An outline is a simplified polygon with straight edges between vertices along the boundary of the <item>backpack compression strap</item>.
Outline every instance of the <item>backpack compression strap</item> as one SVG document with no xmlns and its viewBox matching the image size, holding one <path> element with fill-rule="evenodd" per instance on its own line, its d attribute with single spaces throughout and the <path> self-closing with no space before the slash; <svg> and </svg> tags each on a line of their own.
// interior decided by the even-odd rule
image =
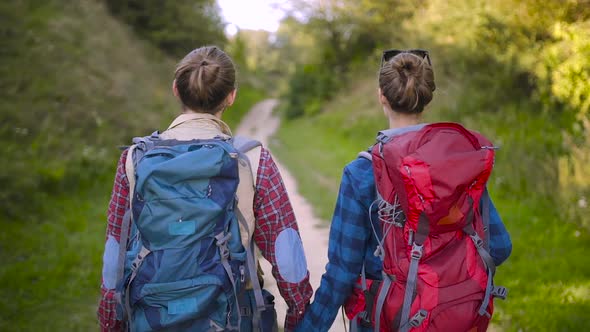
<svg viewBox="0 0 590 332">
<path fill-rule="evenodd" d="M 496 265 L 487 248 L 489 244 L 489 208 L 490 199 L 486 189 L 483 196 L 483 203 L 482 210 L 484 227 L 486 235 L 486 239 L 485 241 L 480 238 L 473 226 L 473 219 L 469 218 L 467 225 L 462 230 L 468 235 L 469 235 L 473 242 L 480 257 L 485 265 L 488 277 L 484 298 L 481 306 L 478 312 L 481 316 L 485 315 L 489 316 L 487 309 L 492 297 L 497 297 L 501 299 L 505 299 L 507 294 L 507 288 L 500 286 L 494 286 L 493 280 L 496 270 Z"/>
<path fill-rule="evenodd" d="M 255 223 L 255 219 L 251 205 L 254 198 L 257 174 L 259 163 L 262 144 L 258 141 L 240 136 L 233 137 L 233 146 L 238 150 L 240 161 L 246 164 L 240 166 L 240 171 L 246 169 L 249 174 L 247 175 L 240 173 L 240 178 L 244 180 L 239 184 L 249 188 L 241 187 L 238 190 L 238 206 L 236 213 L 240 226 L 241 233 L 247 234 L 246 241 L 243 241 L 246 251 L 248 273 L 256 302 L 256 310 L 254 310 L 252 319 L 253 331 L 260 331 L 261 313 L 266 309 L 257 270 L 258 265 L 254 242 L 250 237 L 254 230 L 249 228 L 249 219 Z M 244 179 L 244 176 L 249 176 L 249 180 Z"/>
<path fill-rule="evenodd" d="M 260 328 L 261 316 L 261 312 L 265 310 L 266 308 L 262 294 L 262 290 L 258 278 L 257 269 L 257 265 L 254 254 L 255 250 L 254 245 L 254 241 L 250 241 L 250 245 L 246 248 L 246 253 L 248 272 L 253 289 L 255 298 L 256 305 L 256 309 L 253 314 L 254 314 L 252 322 L 253 326 L 253 331 L 258 331 Z M 236 212 L 239 221 L 248 231 L 248 224 L 240 210 L 241 209 L 237 209 Z"/>
<path fill-rule="evenodd" d="M 137 145 L 133 145 L 128 148 L 125 167 L 125 173 L 129 186 L 129 207 L 125 212 L 122 222 L 119 241 L 119 251 L 117 261 L 117 282 L 122 284 L 124 275 L 124 266 L 127 246 L 127 242 L 129 237 L 132 212 L 132 198 L 134 194 L 135 180 L 134 171 L 133 154 Z M 122 285 L 117 284 L 116 298 L 120 305 L 123 306 L 122 292 L 124 287 L 123 283 Z"/>
<path fill-rule="evenodd" d="M 124 265 L 126 253 L 127 243 L 129 236 L 131 220 L 132 208 L 131 206 L 134 193 L 135 179 L 133 161 L 133 153 L 136 147 L 134 144 L 128 150 L 125 167 L 125 173 L 128 180 L 129 188 L 129 209 L 125 211 L 122 222 L 119 241 L 119 250 L 117 264 L 117 283 L 122 282 L 124 275 Z M 116 299 L 122 306 L 122 299 L 121 292 L 125 285 L 117 285 Z"/>
<path fill-rule="evenodd" d="M 430 232 L 430 226 L 427 215 L 423 210 L 420 215 L 414 240 L 411 252 L 411 260 L 407 278 L 406 286 L 401 314 L 400 327 L 400 331 L 405 332 L 409 331 L 410 327 L 418 327 L 427 316 L 427 311 L 422 309 L 419 310 L 413 317 L 409 318 L 411 306 L 414 299 L 414 292 L 416 288 L 419 262 L 423 253 L 423 245 Z"/>
</svg>

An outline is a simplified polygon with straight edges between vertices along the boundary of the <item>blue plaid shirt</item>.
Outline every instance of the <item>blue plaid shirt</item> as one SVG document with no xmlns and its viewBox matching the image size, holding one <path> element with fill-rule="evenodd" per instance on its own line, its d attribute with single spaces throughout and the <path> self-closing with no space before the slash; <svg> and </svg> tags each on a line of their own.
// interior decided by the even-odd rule
<svg viewBox="0 0 590 332">
<path fill-rule="evenodd" d="M 339 310 L 351 293 L 364 263 L 367 277 L 373 279 L 381 279 L 381 261 L 373 254 L 377 246 L 377 241 L 372 229 L 371 222 L 380 237 L 380 227 L 378 227 L 377 208 L 374 204 L 376 194 L 372 163 L 368 159 L 358 158 L 345 167 L 330 230 L 328 254 L 329 261 L 323 274 L 320 287 L 316 291 L 313 302 L 306 311 L 304 318 L 295 331 L 328 331 L 337 315 Z M 490 253 L 498 266 L 509 257 L 512 247 L 510 237 L 494 206 L 490 201 Z"/>
</svg>

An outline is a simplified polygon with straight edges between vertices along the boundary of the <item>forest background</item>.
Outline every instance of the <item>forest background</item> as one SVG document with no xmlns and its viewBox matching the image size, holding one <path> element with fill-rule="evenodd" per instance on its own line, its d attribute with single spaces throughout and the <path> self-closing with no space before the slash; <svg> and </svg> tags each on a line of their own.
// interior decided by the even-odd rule
<svg viewBox="0 0 590 332">
<path fill-rule="evenodd" d="M 327 221 L 331 217 L 342 168 L 373 142 L 376 133 L 387 125 L 376 99 L 376 81 L 381 51 L 391 48 L 424 48 L 430 50 L 437 84 L 434 100 L 426 113 L 426 121 L 458 121 L 487 135 L 499 148 L 489 190 L 514 241 L 513 256 L 499 269 L 497 282 L 510 288 L 509 299 L 498 303 L 494 323 L 496 329 L 514 331 L 576 331 L 590 328 L 590 260 L 589 255 L 590 207 L 590 1 L 586 0 L 315 0 L 292 0 L 279 3 L 286 13 L 277 32 L 239 30 L 234 36 L 226 36 L 219 8 L 213 0 L 146 1 L 132 0 L 39 1 L 21 0 L 0 2 L 0 208 L 0 331 L 96 331 L 95 311 L 98 299 L 107 205 L 120 146 L 129 144 L 131 138 L 164 128 L 180 109 L 170 92 L 174 63 L 197 45 L 218 44 L 234 58 L 239 70 L 239 95 L 237 104 L 226 112 L 226 120 L 234 127 L 253 104 L 268 97 L 279 98 L 282 126 L 270 148 L 295 173 L 303 194 L 312 202 L 317 213 Z"/>
</svg>

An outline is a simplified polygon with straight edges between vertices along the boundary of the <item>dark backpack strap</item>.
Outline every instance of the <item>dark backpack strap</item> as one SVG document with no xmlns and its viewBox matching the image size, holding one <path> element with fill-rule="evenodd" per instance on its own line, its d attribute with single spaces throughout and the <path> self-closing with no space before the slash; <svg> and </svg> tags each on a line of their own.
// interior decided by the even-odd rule
<svg viewBox="0 0 590 332">
<path fill-rule="evenodd" d="M 250 279 L 253 290 L 255 301 L 256 306 L 253 317 L 253 325 L 255 332 L 257 326 L 260 326 L 261 318 L 261 312 L 266 310 L 264 299 L 262 293 L 262 288 L 258 278 L 258 274 L 256 270 L 257 266 L 254 258 L 255 256 L 254 242 L 252 239 L 248 248 L 245 248 L 246 252 L 248 274 Z M 240 210 L 236 208 L 236 214 L 239 222 L 248 230 L 248 223 Z"/>
<path fill-rule="evenodd" d="M 127 210 L 124 215 L 122 222 L 119 243 L 119 250 L 117 262 L 117 285 L 116 298 L 120 305 L 123 305 L 123 296 L 122 298 L 123 289 L 127 286 L 124 283 L 124 273 L 125 261 L 126 255 L 127 243 L 129 236 L 131 220 L 131 210 Z"/>
</svg>

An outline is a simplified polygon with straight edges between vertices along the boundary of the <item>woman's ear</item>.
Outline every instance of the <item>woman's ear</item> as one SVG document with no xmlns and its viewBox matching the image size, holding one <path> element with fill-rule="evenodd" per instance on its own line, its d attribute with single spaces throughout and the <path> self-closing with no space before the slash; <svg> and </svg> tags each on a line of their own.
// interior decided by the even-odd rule
<svg viewBox="0 0 590 332">
<path fill-rule="evenodd" d="M 237 94 L 237 89 L 234 89 L 226 98 L 226 107 L 232 106 L 235 101 Z"/>
<path fill-rule="evenodd" d="M 177 89 L 176 80 L 175 78 L 172 83 L 172 90 L 175 97 L 179 98 L 178 87 Z"/>
<path fill-rule="evenodd" d="M 380 104 L 385 108 L 389 110 L 391 110 L 391 107 L 387 99 L 383 94 L 381 88 L 378 88 L 378 96 Z"/>
</svg>

